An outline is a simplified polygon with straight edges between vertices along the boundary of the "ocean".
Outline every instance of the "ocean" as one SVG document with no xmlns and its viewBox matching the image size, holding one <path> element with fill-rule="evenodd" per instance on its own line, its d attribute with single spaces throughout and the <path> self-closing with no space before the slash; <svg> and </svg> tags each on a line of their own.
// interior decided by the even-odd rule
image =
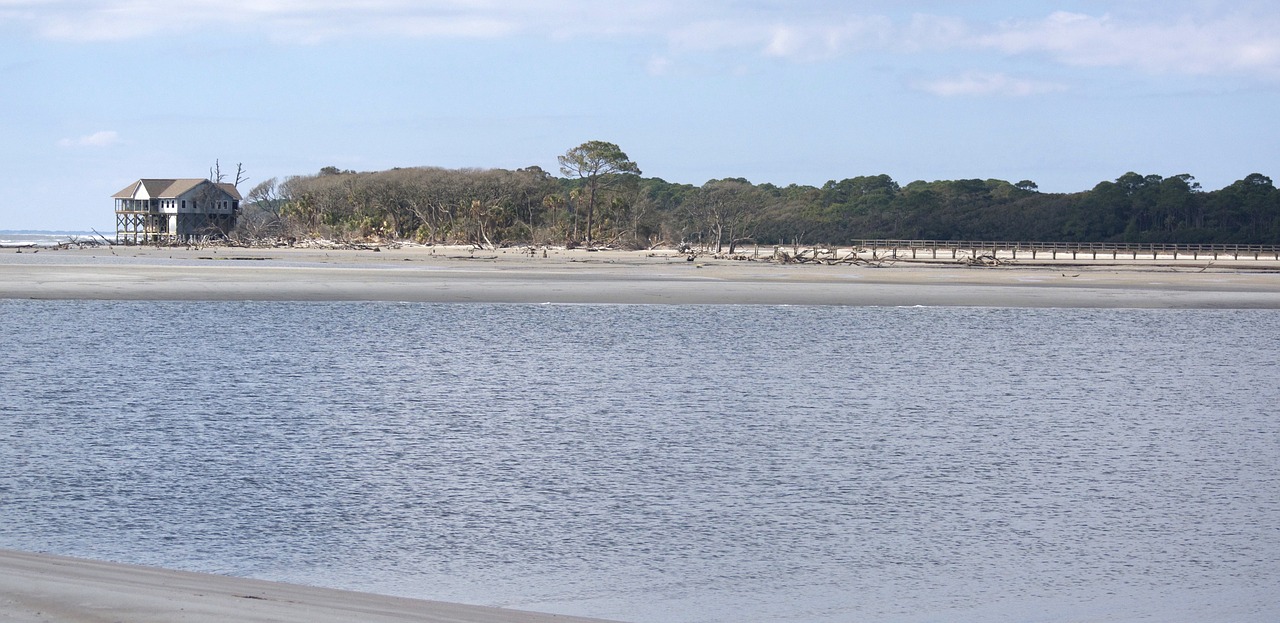
<svg viewBox="0 0 1280 623">
<path fill-rule="evenodd" d="M 96 232 L 68 231 L 6 230 L 0 230 L 0 249 L 34 247 L 38 248 L 49 247 L 56 247 L 61 244 L 81 242 L 95 245 L 104 241 Z M 115 231 L 107 231 L 102 234 L 112 237 L 113 243 Z"/>
<path fill-rule="evenodd" d="M 1280 620 L 1280 311 L 833 307 L 54 301 L 0 300 L 0 547 L 416 597 L 644 622 L 710 623 L 747 621 L 1256 622 Z"/>
</svg>

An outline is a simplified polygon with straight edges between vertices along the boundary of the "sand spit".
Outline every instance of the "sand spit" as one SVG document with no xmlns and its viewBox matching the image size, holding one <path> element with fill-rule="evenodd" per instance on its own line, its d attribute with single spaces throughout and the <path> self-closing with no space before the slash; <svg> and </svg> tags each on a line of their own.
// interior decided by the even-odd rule
<svg viewBox="0 0 1280 623">
<path fill-rule="evenodd" d="M 466 247 L 372 247 L 365 249 L 118 247 L 0 252 L 0 298 L 139 300 L 239 300 L 554 303 L 881 305 L 1122 308 L 1280 308 L 1280 262 L 1261 260 L 1093 260 L 1007 261 L 996 267 L 965 266 L 960 263 L 899 260 L 873 265 L 783 264 L 753 259 L 692 258 L 674 251 L 598 251 L 554 249 L 474 249 Z"/>
</svg>

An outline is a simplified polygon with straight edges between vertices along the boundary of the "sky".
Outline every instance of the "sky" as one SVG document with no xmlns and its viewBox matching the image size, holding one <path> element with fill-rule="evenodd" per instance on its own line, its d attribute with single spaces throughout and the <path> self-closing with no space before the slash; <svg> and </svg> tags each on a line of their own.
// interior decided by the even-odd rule
<svg viewBox="0 0 1280 623">
<path fill-rule="evenodd" d="M 216 161 L 225 174 L 243 165 L 242 194 L 264 180 L 315 173 L 324 166 L 365 171 L 414 166 L 516 168 L 535 165 L 558 174 L 557 156 L 590 139 L 617 143 L 647 176 L 696 185 L 728 176 L 759 183 L 816 185 L 861 175 L 887 174 L 899 181 L 979 178 L 1035 181 L 1043 192 L 1077 192 L 1132 171 L 1165 176 L 1189 173 L 1210 191 L 1255 173 L 1280 177 L 1280 6 L 1272 0 L 967 1 L 963 0 L 626 0 L 0 0 L 0 190 L 0 229 L 114 230 L 112 195 L 138 178 L 207 177 Z"/>
</svg>

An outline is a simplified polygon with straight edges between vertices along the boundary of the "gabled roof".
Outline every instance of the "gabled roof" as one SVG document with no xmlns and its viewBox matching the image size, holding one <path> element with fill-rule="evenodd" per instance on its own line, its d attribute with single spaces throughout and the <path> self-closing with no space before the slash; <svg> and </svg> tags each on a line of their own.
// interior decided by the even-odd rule
<svg viewBox="0 0 1280 623">
<path fill-rule="evenodd" d="M 152 178 L 138 180 L 113 195 L 112 198 L 128 199 L 135 198 L 144 193 L 147 198 L 158 199 L 164 199 L 175 198 L 204 183 L 212 184 L 238 201 L 243 199 L 234 184 L 226 183 L 214 183 L 208 180 L 199 178 Z"/>
</svg>

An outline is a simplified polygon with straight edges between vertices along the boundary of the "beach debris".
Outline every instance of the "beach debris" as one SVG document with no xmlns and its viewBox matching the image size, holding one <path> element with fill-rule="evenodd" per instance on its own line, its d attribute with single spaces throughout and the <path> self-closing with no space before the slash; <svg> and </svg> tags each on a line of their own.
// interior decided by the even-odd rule
<svg viewBox="0 0 1280 623">
<path fill-rule="evenodd" d="M 843 253 L 838 249 L 821 247 L 794 249 L 791 254 L 777 246 L 771 260 L 786 264 L 797 263 L 801 264 L 842 265 L 855 265 L 875 267 L 883 267 L 897 258 L 879 255 L 873 251 L 869 257 L 863 257 L 863 251 L 855 248 Z"/>
<path fill-rule="evenodd" d="M 968 266 L 987 267 L 995 267 L 1003 265 L 1006 262 L 997 257 L 993 254 L 980 254 L 969 257 L 959 258 L 957 262 Z"/>
<path fill-rule="evenodd" d="M 91 228 L 91 231 L 100 238 L 109 246 L 111 246 L 114 244 L 112 242 L 96 230 Z"/>
</svg>

